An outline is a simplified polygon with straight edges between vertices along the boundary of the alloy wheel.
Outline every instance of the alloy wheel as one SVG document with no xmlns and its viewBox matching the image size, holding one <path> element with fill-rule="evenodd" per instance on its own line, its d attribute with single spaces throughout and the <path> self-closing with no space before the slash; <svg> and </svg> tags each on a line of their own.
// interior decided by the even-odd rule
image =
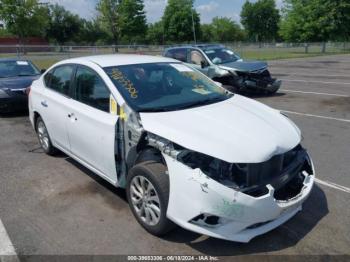
<svg viewBox="0 0 350 262">
<path fill-rule="evenodd" d="M 157 192 L 152 184 L 148 179 L 143 176 L 135 176 L 132 180 L 130 184 L 130 196 L 132 203 L 132 205 L 141 220 L 148 225 L 152 226 L 157 225 L 159 221 L 161 216 L 161 209 L 159 197 Z"/>
</svg>

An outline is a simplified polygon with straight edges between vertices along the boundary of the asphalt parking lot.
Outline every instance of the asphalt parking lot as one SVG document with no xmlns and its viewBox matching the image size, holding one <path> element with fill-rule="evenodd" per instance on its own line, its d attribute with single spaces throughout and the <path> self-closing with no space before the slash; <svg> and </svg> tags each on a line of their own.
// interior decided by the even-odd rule
<svg viewBox="0 0 350 262">
<path fill-rule="evenodd" d="M 230 242 L 206 237 L 180 229 L 176 229 L 164 238 L 157 238 L 145 232 L 133 217 L 127 203 L 124 190 L 114 188 L 68 157 L 62 154 L 55 157 L 50 157 L 42 153 L 27 116 L 19 115 L 4 116 L 0 118 L 0 227 L 2 222 L 18 255 L 66 255 L 77 254 L 81 255 L 148 254 L 176 255 L 203 254 L 217 256 L 253 255 L 257 254 L 292 255 L 350 254 L 350 174 L 350 55 L 344 55 L 273 61 L 269 63 L 272 74 L 283 80 L 283 87 L 274 97 L 253 97 L 261 102 L 286 112 L 302 131 L 304 139 L 303 143 L 309 151 L 315 163 L 318 181 L 302 211 L 284 225 L 245 244 Z"/>
</svg>

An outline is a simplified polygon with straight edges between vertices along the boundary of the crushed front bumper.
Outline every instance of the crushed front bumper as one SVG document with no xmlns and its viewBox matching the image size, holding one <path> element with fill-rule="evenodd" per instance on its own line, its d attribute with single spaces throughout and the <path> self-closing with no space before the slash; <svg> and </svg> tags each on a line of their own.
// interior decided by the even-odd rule
<svg viewBox="0 0 350 262">
<path fill-rule="evenodd" d="M 164 157 L 168 167 L 170 183 L 170 193 L 167 213 L 167 217 L 180 226 L 192 231 L 214 237 L 239 242 L 248 242 L 253 238 L 269 231 L 284 223 L 302 209 L 302 204 L 308 197 L 312 189 L 314 182 L 314 171 L 310 175 L 306 171 L 302 171 L 304 176 L 303 186 L 299 194 L 292 198 L 285 201 L 279 201 L 274 198 L 274 189 L 271 185 L 267 185 L 268 193 L 258 197 L 254 197 L 237 191 L 221 184 L 208 177 L 199 169 L 192 169 L 181 163 L 169 156 L 164 154 Z"/>
<path fill-rule="evenodd" d="M 249 80 L 244 80 L 238 81 L 239 89 L 240 91 L 245 92 L 253 91 L 262 92 L 274 93 L 278 91 L 281 86 L 282 82 L 281 80 L 273 79 L 271 82 L 267 83 L 265 81 L 261 81 L 253 80 L 247 79 Z"/>
</svg>

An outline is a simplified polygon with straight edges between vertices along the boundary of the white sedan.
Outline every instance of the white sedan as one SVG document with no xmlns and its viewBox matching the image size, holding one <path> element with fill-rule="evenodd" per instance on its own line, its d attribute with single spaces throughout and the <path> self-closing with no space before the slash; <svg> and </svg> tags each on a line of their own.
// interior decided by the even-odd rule
<svg viewBox="0 0 350 262">
<path fill-rule="evenodd" d="M 43 149 L 47 154 L 52 155 L 59 149 L 109 182 L 118 187 L 126 188 L 129 205 L 138 222 L 149 232 L 155 235 L 163 235 L 173 228 L 175 224 L 192 231 L 218 238 L 247 243 L 254 237 L 269 231 L 285 222 L 302 209 L 302 204 L 310 194 L 314 181 L 314 170 L 312 161 L 304 148 L 300 145 L 301 137 L 300 131 L 292 121 L 278 111 L 253 100 L 225 91 L 222 87 L 194 69 L 172 59 L 138 55 L 107 55 L 71 59 L 57 63 L 32 84 L 29 96 L 30 119 Z"/>
</svg>

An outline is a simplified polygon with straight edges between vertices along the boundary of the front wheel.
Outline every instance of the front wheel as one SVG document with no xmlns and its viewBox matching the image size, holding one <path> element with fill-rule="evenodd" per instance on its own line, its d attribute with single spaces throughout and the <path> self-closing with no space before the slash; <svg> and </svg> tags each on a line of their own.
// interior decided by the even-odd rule
<svg viewBox="0 0 350 262">
<path fill-rule="evenodd" d="M 161 163 L 154 161 L 146 161 L 136 165 L 131 169 L 127 178 L 127 196 L 129 204 L 133 214 L 139 223 L 149 232 L 154 235 L 160 236 L 165 234 L 174 228 L 174 225 L 166 216 L 169 197 L 169 179 L 166 173 L 166 167 Z"/>
</svg>

